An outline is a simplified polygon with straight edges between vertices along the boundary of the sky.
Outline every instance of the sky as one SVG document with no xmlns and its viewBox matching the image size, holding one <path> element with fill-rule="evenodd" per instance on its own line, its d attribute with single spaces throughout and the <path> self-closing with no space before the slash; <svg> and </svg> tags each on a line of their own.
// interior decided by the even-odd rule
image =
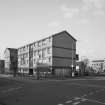
<svg viewBox="0 0 105 105">
<path fill-rule="evenodd" d="M 0 58 L 4 59 L 3 58 L 5 49 L 9 47 L 10 48 L 17 48 L 29 43 L 30 43 L 43 38 L 59 32 L 66 30 L 76 39 L 77 39 L 77 54 L 79 54 L 81 60 L 82 57 L 86 57 L 90 59 L 104 59 L 105 57 L 105 0 L 0 0 Z"/>
</svg>

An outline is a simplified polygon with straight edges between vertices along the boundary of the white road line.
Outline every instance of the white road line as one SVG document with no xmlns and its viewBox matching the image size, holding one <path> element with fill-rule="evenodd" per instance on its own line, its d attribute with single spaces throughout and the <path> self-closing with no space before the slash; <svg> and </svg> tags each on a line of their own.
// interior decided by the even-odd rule
<svg viewBox="0 0 105 105">
<path fill-rule="evenodd" d="M 105 105 L 105 103 L 98 101 L 97 100 L 87 99 L 87 101 L 98 103 Z"/>
<path fill-rule="evenodd" d="M 89 95 L 93 95 L 95 93 L 91 92 L 90 91 Z"/>
<path fill-rule="evenodd" d="M 72 100 L 70 100 L 68 101 L 64 102 L 67 104 L 72 102 Z"/>
<path fill-rule="evenodd" d="M 82 99 L 80 97 L 76 97 L 72 100 L 77 100 Z"/>
<path fill-rule="evenodd" d="M 86 94 L 85 94 L 81 97 L 86 97 L 88 95 Z"/>
<path fill-rule="evenodd" d="M 23 87 L 15 87 L 17 88 L 12 88 L 5 90 L 1 91 L 4 93 L 9 92 L 20 89 Z"/>
<path fill-rule="evenodd" d="M 96 92 L 99 92 L 99 90 L 96 90 Z"/>
<path fill-rule="evenodd" d="M 60 105 L 64 105 L 62 104 L 57 104 Z"/>
<path fill-rule="evenodd" d="M 103 91 L 104 91 L 104 89 L 100 89 Z"/>
<path fill-rule="evenodd" d="M 77 102 L 73 103 L 73 105 L 76 105 L 80 103 L 81 102 Z"/>
<path fill-rule="evenodd" d="M 105 87 L 100 85 L 90 85 L 84 84 L 74 83 L 70 83 L 73 85 L 83 86 L 88 87 L 93 87 L 100 88 L 104 88 L 105 90 Z"/>
<path fill-rule="evenodd" d="M 88 100 L 84 98 L 80 100 L 83 102 Z"/>
</svg>

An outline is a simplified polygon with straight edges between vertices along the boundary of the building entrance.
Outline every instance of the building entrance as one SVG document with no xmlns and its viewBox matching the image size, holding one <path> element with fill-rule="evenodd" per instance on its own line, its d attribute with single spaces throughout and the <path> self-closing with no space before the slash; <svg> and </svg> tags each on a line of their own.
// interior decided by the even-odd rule
<svg viewBox="0 0 105 105">
<path fill-rule="evenodd" d="M 29 69 L 29 75 L 33 75 L 33 69 Z"/>
</svg>

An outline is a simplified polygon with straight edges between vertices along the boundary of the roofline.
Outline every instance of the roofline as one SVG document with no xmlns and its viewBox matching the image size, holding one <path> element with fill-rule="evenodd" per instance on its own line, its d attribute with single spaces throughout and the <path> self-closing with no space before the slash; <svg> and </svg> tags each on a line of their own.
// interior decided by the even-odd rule
<svg viewBox="0 0 105 105">
<path fill-rule="evenodd" d="M 57 36 L 61 34 L 62 33 L 67 33 L 69 37 L 70 37 L 74 40 L 77 41 L 72 35 L 65 30 L 63 31 L 62 31 L 51 36 Z"/>
<path fill-rule="evenodd" d="M 104 60 L 94 60 L 91 62 L 104 62 Z"/>
<path fill-rule="evenodd" d="M 34 43 L 39 42 L 50 37 L 53 37 L 61 34 L 62 33 L 68 33 L 66 34 L 74 40 L 77 41 L 74 37 L 65 30 L 60 32 L 59 32 L 55 34 L 53 34 L 49 36 L 39 40 L 37 40 L 33 42 L 22 46 L 17 48 L 17 49 L 22 48 L 26 46 L 28 46 Z"/>
<path fill-rule="evenodd" d="M 16 48 L 6 48 L 4 52 L 4 54 L 7 49 L 9 50 L 13 49 L 11 50 L 15 49 L 13 50 L 19 50 Z"/>
</svg>

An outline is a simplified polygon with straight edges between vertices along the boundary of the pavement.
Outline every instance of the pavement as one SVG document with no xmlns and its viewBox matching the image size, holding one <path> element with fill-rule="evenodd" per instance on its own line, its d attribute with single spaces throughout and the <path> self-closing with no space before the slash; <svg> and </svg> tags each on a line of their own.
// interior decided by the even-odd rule
<svg viewBox="0 0 105 105">
<path fill-rule="evenodd" d="M 101 77 L 95 78 L 91 78 L 87 77 L 89 78 L 74 79 L 60 80 L 20 80 L 4 78 L 0 78 L 0 105 L 105 105 L 105 79 Z"/>
</svg>

